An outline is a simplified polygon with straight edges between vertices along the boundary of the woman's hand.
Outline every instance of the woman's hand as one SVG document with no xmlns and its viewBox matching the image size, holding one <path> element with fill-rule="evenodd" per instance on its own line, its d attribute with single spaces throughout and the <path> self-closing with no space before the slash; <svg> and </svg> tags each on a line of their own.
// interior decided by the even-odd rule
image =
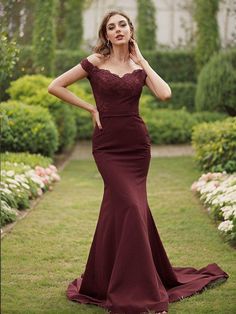
<svg viewBox="0 0 236 314">
<path fill-rule="evenodd" d="M 95 109 L 91 112 L 93 125 L 94 129 L 97 123 L 99 129 L 102 129 L 102 125 L 101 124 L 99 115 L 99 111 L 95 108 Z"/>
<path fill-rule="evenodd" d="M 134 39 L 131 38 L 130 40 L 131 44 L 130 46 L 131 48 L 130 57 L 136 64 L 141 65 L 141 61 L 145 60 L 140 51 L 137 43 Z"/>
</svg>

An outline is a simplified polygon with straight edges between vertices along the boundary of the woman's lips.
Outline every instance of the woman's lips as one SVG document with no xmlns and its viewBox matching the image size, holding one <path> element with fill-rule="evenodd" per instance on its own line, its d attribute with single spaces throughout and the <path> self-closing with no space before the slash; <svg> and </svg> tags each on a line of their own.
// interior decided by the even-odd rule
<svg viewBox="0 0 236 314">
<path fill-rule="evenodd" d="M 123 35 L 119 35 L 115 37 L 117 38 L 116 39 L 118 40 L 123 39 L 124 36 Z"/>
</svg>

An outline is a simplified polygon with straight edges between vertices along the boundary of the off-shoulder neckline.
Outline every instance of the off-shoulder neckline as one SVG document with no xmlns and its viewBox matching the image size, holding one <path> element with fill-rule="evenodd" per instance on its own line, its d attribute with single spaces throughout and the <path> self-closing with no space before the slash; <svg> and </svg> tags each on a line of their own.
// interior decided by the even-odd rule
<svg viewBox="0 0 236 314">
<path fill-rule="evenodd" d="M 144 69 L 135 69 L 131 72 L 129 72 L 125 73 L 121 76 L 115 73 L 110 71 L 111 70 L 100 68 L 98 67 L 88 60 L 87 56 L 85 59 L 86 59 L 88 63 L 90 63 L 95 69 L 96 67 L 96 70 L 108 72 L 110 74 L 119 78 L 119 79 L 123 79 L 126 76 L 134 74 L 136 72 L 140 71 L 144 71 Z"/>
</svg>

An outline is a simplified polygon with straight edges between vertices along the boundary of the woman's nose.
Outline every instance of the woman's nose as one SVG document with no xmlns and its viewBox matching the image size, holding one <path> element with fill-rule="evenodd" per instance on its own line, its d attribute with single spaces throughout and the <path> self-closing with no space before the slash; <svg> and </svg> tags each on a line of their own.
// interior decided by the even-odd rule
<svg viewBox="0 0 236 314">
<path fill-rule="evenodd" d="M 120 26 L 118 24 L 115 28 L 116 32 L 120 32 Z"/>
</svg>

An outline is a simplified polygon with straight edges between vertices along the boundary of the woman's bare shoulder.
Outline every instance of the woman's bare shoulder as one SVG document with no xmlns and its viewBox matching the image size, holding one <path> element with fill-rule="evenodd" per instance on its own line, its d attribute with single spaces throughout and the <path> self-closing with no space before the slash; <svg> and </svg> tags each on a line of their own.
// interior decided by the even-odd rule
<svg viewBox="0 0 236 314">
<path fill-rule="evenodd" d="M 87 58 L 89 62 L 90 62 L 95 66 L 99 66 L 103 64 L 107 58 L 103 55 L 98 53 L 94 53 L 90 55 Z"/>
</svg>

